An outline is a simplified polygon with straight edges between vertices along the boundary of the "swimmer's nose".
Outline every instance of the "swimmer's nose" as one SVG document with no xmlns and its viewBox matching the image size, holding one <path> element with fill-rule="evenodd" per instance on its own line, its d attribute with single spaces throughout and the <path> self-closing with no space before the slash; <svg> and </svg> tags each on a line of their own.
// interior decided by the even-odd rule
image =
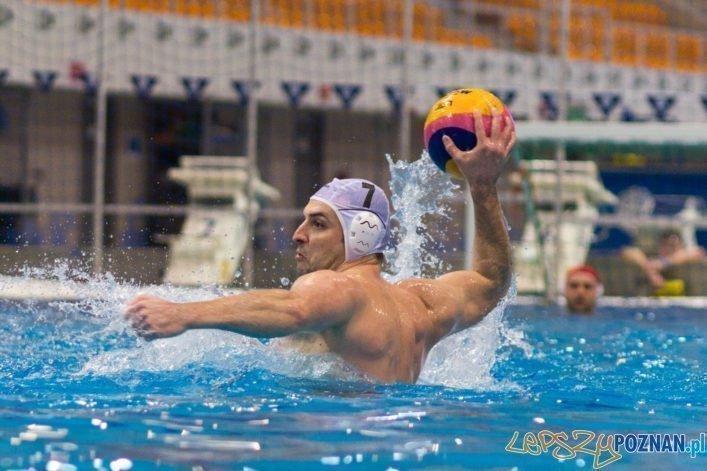
<svg viewBox="0 0 707 471">
<path fill-rule="evenodd" d="M 298 244 L 303 243 L 307 240 L 306 239 L 303 228 L 304 224 L 301 224 L 295 231 L 293 234 L 292 238 L 293 242 L 297 243 Z"/>
</svg>

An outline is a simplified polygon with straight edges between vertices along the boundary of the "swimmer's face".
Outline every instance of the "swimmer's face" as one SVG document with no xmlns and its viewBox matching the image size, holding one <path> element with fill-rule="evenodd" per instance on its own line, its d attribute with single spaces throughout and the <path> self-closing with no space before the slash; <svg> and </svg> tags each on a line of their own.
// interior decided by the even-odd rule
<svg viewBox="0 0 707 471">
<path fill-rule="evenodd" d="M 577 272 L 567 277 L 565 288 L 565 296 L 567 303 L 567 307 L 571 312 L 588 314 L 593 312 L 596 306 L 599 288 L 599 283 L 592 275 L 582 272 Z"/>
<path fill-rule="evenodd" d="M 293 240 L 296 245 L 296 263 L 298 274 L 302 275 L 319 270 L 335 269 L 345 261 L 345 252 L 342 227 L 334 211 L 323 202 L 311 199 L 303 211 L 304 220 L 293 234 Z"/>
</svg>

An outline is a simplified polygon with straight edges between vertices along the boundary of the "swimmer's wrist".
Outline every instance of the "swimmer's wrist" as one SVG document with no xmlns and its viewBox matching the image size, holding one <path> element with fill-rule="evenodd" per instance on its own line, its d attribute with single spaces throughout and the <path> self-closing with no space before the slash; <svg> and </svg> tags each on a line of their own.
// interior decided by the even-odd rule
<svg viewBox="0 0 707 471">
<path fill-rule="evenodd" d="M 494 198 L 498 196 L 496 185 L 495 183 L 481 183 L 477 182 L 473 183 L 470 181 L 469 183 L 470 187 L 470 191 L 474 199 L 481 198 L 485 198 L 489 197 Z"/>
<path fill-rule="evenodd" d="M 190 329 L 201 328 L 204 326 L 199 324 L 200 317 L 195 315 L 197 311 L 194 305 L 196 303 L 185 303 L 183 304 L 178 304 L 178 317 L 185 329 Z"/>
</svg>

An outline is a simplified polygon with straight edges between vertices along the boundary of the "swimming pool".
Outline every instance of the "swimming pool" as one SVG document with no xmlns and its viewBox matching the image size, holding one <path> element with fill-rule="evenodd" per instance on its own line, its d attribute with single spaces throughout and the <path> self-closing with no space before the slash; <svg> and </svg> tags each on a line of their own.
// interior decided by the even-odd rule
<svg viewBox="0 0 707 471">
<path fill-rule="evenodd" d="M 81 288 L 101 295 L 82 302 L 0 302 L 0 469 L 329 469 L 342 466 L 363 469 L 553 469 L 593 468 L 593 455 L 582 452 L 560 461 L 552 453 L 567 457 L 567 451 L 555 445 L 542 452 L 522 444 L 545 431 L 570 435 L 579 429 L 599 434 L 682 434 L 691 441 L 707 431 L 707 376 L 705 372 L 707 317 L 703 308 L 667 306 L 605 307 L 595 316 L 568 316 L 559 308 L 529 303 L 513 304 L 492 314 L 480 326 L 446 341 L 428 362 L 420 384 L 375 385 L 360 378 L 335 359 L 273 351 L 258 341 L 227 332 L 199 331 L 150 343 L 138 339 L 121 318 L 122 304 L 141 288 L 106 281 Z M 707 454 L 692 457 L 687 453 L 621 453 L 621 458 L 606 469 L 628 465 L 648 469 L 705 469 Z M 151 291 L 174 300 L 207 298 L 219 294 L 214 290 L 188 290 L 158 286 Z"/>
<path fill-rule="evenodd" d="M 16 278 L 0 276 L 0 292 L 44 294 L 49 289 L 75 301 L 0 301 L 0 469 L 140 469 L 289 469 L 329 469 L 339 467 L 366 469 L 560 469 L 593 468 L 596 457 L 587 451 L 570 451 L 592 434 L 596 435 L 583 449 L 605 443 L 598 434 L 619 434 L 626 442 L 619 460 L 605 466 L 653 469 L 704 469 L 707 451 L 693 458 L 687 453 L 638 453 L 639 436 L 679 435 L 689 442 L 707 433 L 706 304 L 673 305 L 655 300 L 610 303 L 594 316 L 567 316 L 559 307 L 546 307 L 531 299 L 511 299 L 474 328 L 445 340 L 432 351 L 417 385 L 380 385 L 366 381 L 336 358 L 276 351 L 260 341 L 221 331 L 190 331 L 176 338 L 145 342 L 136 336 L 121 317 L 124 304 L 142 290 L 176 301 L 207 299 L 224 294 L 220 288 L 185 289 L 167 286 L 139 287 L 81 273 L 77 277 L 61 264 Z M 457 189 L 427 158 L 410 163 L 390 161 L 392 200 L 395 209 L 397 249 L 387 256 L 391 281 L 447 271 L 434 252 L 435 238 L 421 225 L 426 213 L 448 218 L 443 201 Z M 598 466 L 617 456 L 604 450 L 597 460 Z"/>
</svg>

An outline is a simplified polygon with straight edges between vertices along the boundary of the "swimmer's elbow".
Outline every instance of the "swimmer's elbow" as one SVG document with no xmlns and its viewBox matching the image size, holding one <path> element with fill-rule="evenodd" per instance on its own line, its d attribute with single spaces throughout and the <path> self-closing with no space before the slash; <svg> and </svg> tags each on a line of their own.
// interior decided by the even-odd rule
<svg viewBox="0 0 707 471">
<path fill-rule="evenodd" d="M 495 284 L 496 288 L 494 294 L 497 299 L 496 303 L 501 299 L 506 296 L 511 286 L 512 276 L 512 271 L 509 265 L 502 273 L 499 279 Z"/>
<path fill-rule="evenodd" d="M 490 278 L 486 277 L 480 282 L 483 287 L 480 294 L 476 300 L 475 306 L 469 306 L 469 310 L 476 314 L 471 317 L 478 317 L 479 320 L 492 311 L 507 294 L 510 288 L 511 282 L 511 273 L 509 269 L 507 273 L 500 274 L 496 277 Z"/>
<path fill-rule="evenodd" d="M 510 288 L 512 276 L 512 269 L 510 265 L 502 264 L 486 264 L 486 266 L 480 268 L 477 272 L 483 278 L 482 282 L 485 286 L 485 298 L 489 299 L 494 305 L 504 297 Z"/>
<path fill-rule="evenodd" d="M 492 310 L 497 306 L 508 293 L 511 285 L 511 277 L 509 273 L 508 277 L 505 277 L 495 283 L 489 291 L 487 298 L 489 307 L 488 311 L 490 312 Z"/>
</svg>

